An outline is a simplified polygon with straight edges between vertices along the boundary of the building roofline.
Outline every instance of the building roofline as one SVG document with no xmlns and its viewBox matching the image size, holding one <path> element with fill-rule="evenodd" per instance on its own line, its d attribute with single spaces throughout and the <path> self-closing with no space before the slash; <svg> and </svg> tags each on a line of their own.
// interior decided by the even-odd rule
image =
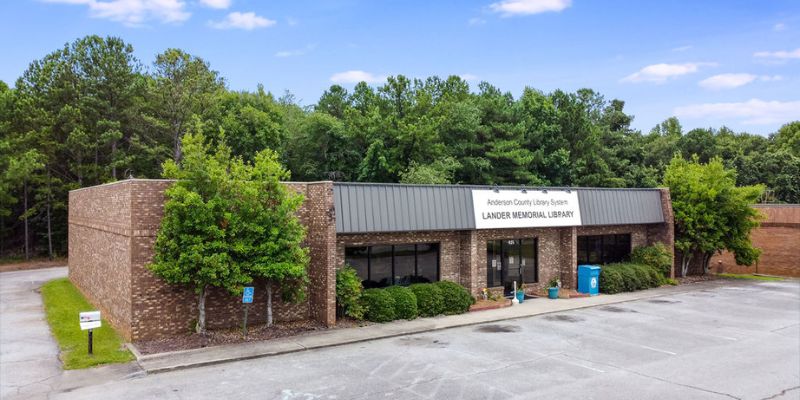
<svg viewBox="0 0 800 400">
<path fill-rule="evenodd" d="M 569 190 L 609 190 L 630 191 L 634 190 L 639 191 L 658 191 L 662 188 L 617 188 L 595 187 L 586 187 L 546 186 L 509 185 L 500 185 L 496 186 L 492 185 L 456 184 L 416 184 L 394 183 L 351 182 L 338 182 L 334 181 L 332 185 L 337 186 L 355 185 L 353 186 L 380 186 L 403 187 L 429 187 L 450 188 L 454 187 L 458 188 L 477 189 L 493 189 L 495 188 L 507 190 L 511 189 L 516 190 L 526 189 L 527 190 L 558 190 L 562 191 Z"/>
</svg>

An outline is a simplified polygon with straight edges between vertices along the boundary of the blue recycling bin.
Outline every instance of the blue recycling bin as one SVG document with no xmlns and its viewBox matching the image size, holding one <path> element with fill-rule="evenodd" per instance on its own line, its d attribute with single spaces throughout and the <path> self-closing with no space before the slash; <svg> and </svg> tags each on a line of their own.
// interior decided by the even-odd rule
<svg viewBox="0 0 800 400">
<path fill-rule="evenodd" d="M 578 265 L 578 287 L 577 291 L 580 293 L 585 293 L 594 296 L 599 294 L 599 278 L 601 267 L 596 265 Z"/>
</svg>

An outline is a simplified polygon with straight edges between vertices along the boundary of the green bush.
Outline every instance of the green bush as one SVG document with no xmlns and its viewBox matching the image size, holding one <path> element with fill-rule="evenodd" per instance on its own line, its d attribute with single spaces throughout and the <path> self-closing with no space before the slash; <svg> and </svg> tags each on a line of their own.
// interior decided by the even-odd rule
<svg viewBox="0 0 800 400">
<path fill-rule="evenodd" d="M 337 272 L 336 279 L 336 297 L 337 305 L 344 315 L 348 316 L 355 319 L 360 320 L 364 318 L 365 309 L 361 301 L 363 290 L 361 280 L 356 271 L 351 266 L 346 266 Z"/>
<path fill-rule="evenodd" d="M 656 287 L 664 283 L 665 279 L 658 270 L 651 266 L 632 263 L 619 263 L 617 264 L 610 264 L 602 267 L 600 275 L 600 290 L 602 293 L 611 294 L 627 291 L 633 291 Z"/>
<path fill-rule="evenodd" d="M 388 322 L 393 320 L 396 318 L 395 311 L 395 304 L 394 299 L 389 292 L 382 289 L 372 288 L 374 289 L 368 289 L 363 292 L 362 301 L 366 310 L 365 316 L 367 320 L 374 322 Z"/>
<path fill-rule="evenodd" d="M 383 289 L 390 294 L 394 301 L 395 319 L 404 319 L 408 320 L 417 318 L 418 314 L 418 309 L 416 296 L 414 294 L 409 288 L 401 286 L 393 286 Z"/>
<path fill-rule="evenodd" d="M 623 278 L 619 268 L 614 268 L 602 267 L 599 278 L 599 289 L 600 293 L 613 294 L 619 293 L 625 290 L 623 284 Z"/>
<path fill-rule="evenodd" d="M 669 277 L 673 261 L 672 254 L 667 247 L 662 243 L 659 242 L 650 246 L 636 247 L 631 254 L 631 262 L 637 264 L 641 264 L 653 267 L 664 277 Z"/>
<path fill-rule="evenodd" d="M 444 313 L 444 300 L 442 291 L 439 287 L 429 283 L 412 284 L 409 287 L 416 297 L 420 317 L 429 317 L 438 315 Z"/>
<path fill-rule="evenodd" d="M 443 313 L 448 315 L 461 314 L 467 312 L 469 308 L 475 301 L 466 288 L 454 282 L 446 281 L 439 281 L 432 284 L 441 290 L 444 302 L 443 305 Z"/>
</svg>

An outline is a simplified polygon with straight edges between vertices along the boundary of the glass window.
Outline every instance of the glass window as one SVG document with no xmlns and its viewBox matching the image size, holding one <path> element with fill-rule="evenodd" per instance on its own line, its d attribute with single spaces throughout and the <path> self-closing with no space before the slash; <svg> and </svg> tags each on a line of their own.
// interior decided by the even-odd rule
<svg viewBox="0 0 800 400">
<path fill-rule="evenodd" d="M 537 239 L 523 239 L 521 247 L 521 267 L 523 279 L 523 282 L 528 283 L 534 283 L 538 281 L 538 272 L 536 255 L 537 255 Z"/>
<path fill-rule="evenodd" d="M 415 282 L 425 283 L 426 282 L 434 282 L 439 280 L 439 244 L 435 243 L 433 244 L 420 244 L 416 245 L 417 257 L 417 270 Z"/>
<path fill-rule="evenodd" d="M 578 248 L 577 250 L 578 264 L 606 264 L 620 262 L 629 259 L 631 248 L 631 234 L 618 234 L 616 235 L 602 235 L 578 236 Z"/>
<path fill-rule="evenodd" d="M 361 278 L 364 280 L 368 280 L 368 274 L 369 260 L 368 255 L 369 248 L 365 246 L 361 247 L 347 247 L 345 250 L 345 263 L 353 267 Z"/>
<path fill-rule="evenodd" d="M 394 284 L 405 285 L 411 284 L 416 273 L 415 270 L 415 245 L 402 245 L 394 246 Z"/>
<path fill-rule="evenodd" d="M 358 247 L 345 247 L 345 263 L 354 267 L 361 278 L 364 288 L 386 287 L 394 284 L 403 285 L 420 282 L 433 282 L 439 280 L 439 244 L 435 243 L 425 244 L 382 245 Z"/>
<path fill-rule="evenodd" d="M 392 282 L 392 246 L 372 246 L 370 250 L 370 268 L 369 281 L 363 285 L 366 288 L 391 286 Z"/>
</svg>

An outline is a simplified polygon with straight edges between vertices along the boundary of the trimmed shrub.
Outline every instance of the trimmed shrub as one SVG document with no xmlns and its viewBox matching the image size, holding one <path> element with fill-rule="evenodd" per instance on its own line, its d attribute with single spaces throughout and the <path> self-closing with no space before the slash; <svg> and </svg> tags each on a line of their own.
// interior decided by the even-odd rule
<svg viewBox="0 0 800 400">
<path fill-rule="evenodd" d="M 631 255 L 631 263 L 641 264 L 653 267 L 664 277 L 669 277 L 673 261 L 672 254 L 666 246 L 662 243 L 659 242 L 650 246 L 635 247 Z"/>
<path fill-rule="evenodd" d="M 345 315 L 355 319 L 360 320 L 364 318 L 365 308 L 361 301 L 362 294 L 363 290 L 361 280 L 356 271 L 350 265 L 338 270 L 336 276 L 336 298 L 337 306 L 341 311 Z"/>
<path fill-rule="evenodd" d="M 466 288 L 454 282 L 446 281 L 439 281 L 432 284 L 441 290 L 443 298 L 443 313 L 448 315 L 461 314 L 467 312 L 469 308 L 475 301 Z"/>
<path fill-rule="evenodd" d="M 389 292 L 381 289 L 368 289 L 363 292 L 362 299 L 366 311 L 365 316 L 367 320 L 374 322 L 388 322 L 396 319 L 394 299 Z"/>
<path fill-rule="evenodd" d="M 411 284 L 409 287 L 416 297 L 420 317 L 431 317 L 444 313 L 444 303 L 443 294 L 440 288 L 430 283 Z"/>
<path fill-rule="evenodd" d="M 602 267 L 600 275 L 600 290 L 602 293 L 611 294 L 627 291 L 633 291 L 656 287 L 660 286 L 665 281 L 662 275 L 653 267 L 646 265 L 631 263 L 620 263 L 616 264 L 610 264 Z"/>
<path fill-rule="evenodd" d="M 607 294 L 615 294 L 624 291 L 623 280 L 622 274 L 618 268 L 614 268 L 602 267 L 599 279 L 599 292 Z"/>
<path fill-rule="evenodd" d="M 414 294 L 409 288 L 401 286 L 391 286 L 383 290 L 390 294 L 394 301 L 395 319 L 404 319 L 408 320 L 417 318 L 418 314 L 418 309 L 416 296 Z"/>
</svg>

